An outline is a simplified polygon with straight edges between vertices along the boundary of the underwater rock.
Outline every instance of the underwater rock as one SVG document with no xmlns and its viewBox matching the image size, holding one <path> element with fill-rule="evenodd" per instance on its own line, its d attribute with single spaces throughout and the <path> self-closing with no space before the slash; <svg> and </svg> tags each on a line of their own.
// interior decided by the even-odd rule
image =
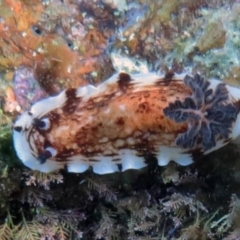
<svg viewBox="0 0 240 240">
<path fill-rule="evenodd" d="M 14 75 L 13 82 L 13 88 L 16 100 L 17 100 L 23 111 L 25 111 L 30 108 L 31 105 L 41 99 L 47 96 L 46 92 L 41 88 L 38 82 L 34 77 L 33 71 L 31 69 L 27 68 L 21 68 L 17 70 L 16 70 Z"/>
<path fill-rule="evenodd" d="M 199 52 L 204 53 L 209 50 L 211 49 L 218 48 L 222 48 L 224 45 L 226 41 L 226 31 L 221 21 L 219 20 L 220 21 L 209 23 L 209 24 L 206 28 L 205 32 L 204 32 L 202 37 L 197 41 L 196 46 Z"/>
</svg>

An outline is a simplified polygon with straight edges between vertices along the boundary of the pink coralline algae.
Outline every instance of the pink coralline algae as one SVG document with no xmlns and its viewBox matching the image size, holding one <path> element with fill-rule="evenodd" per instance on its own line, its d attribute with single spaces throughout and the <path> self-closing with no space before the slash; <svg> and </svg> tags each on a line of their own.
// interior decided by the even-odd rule
<svg viewBox="0 0 240 240">
<path fill-rule="evenodd" d="M 33 73 L 30 69 L 26 68 L 21 68 L 17 70 L 16 70 L 14 75 L 13 84 L 13 90 L 17 101 L 21 107 L 23 111 L 29 109 L 32 104 L 36 102 L 42 98 L 47 96 L 47 95 L 41 88 L 38 82 L 34 77 Z"/>
</svg>

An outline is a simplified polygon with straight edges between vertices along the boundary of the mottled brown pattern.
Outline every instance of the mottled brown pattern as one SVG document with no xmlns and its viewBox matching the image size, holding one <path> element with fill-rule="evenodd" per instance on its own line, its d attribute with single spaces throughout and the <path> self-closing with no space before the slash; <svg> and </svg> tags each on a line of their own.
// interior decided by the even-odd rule
<svg viewBox="0 0 240 240">
<path fill-rule="evenodd" d="M 95 156 L 103 155 L 108 156 L 118 155 L 118 149 L 134 149 L 139 152 L 139 156 L 143 156 L 149 152 L 153 153 L 158 150 L 159 145 L 165 145 L 169 146 L 173 145 L 177 134 L 186 131 L 187 127 L 186 123 L 178 124 L 164 116 L 163 110 L 170 102 L 174 102 L 178 98 L 183 99 L 190 94 L 188 88 L 179 81 L 168 81 L 167 86 L 165 83 L 152 86 L 143 86 L 140 91 L 118 94 L 118 91 L 113 92 L 113 87 L 109 86 L 110 90 L 106 89 L 105 94 L 100 95 L 89 99 L 88 101 L 84 101 L 80 98 L 76 98 L 74 90 L 67 91 L 67 102 L 62 109 L 56 109 L 47 115 L 52 123 L 51 128 L 47 131 L 40 131 L 39 133 L 45 140 L 49 144 L 59 152 L 56 157 L 58 161 L 66 161 L 67 158 L 77 154 L 95 159 Z M 43 151 L 45 143 L 38 143 L 39 152 Z M 74 115 L 72 110 L 74 107 Z"/>
<path fill-rule="evenodd" d="M 143 102 L 139 104 L 137 109 L 136 113 L 143 113 L 141 114 L 146 113 L 150 113 L 151 111 L 151 109 L 148 102 Z"/>
</svg>

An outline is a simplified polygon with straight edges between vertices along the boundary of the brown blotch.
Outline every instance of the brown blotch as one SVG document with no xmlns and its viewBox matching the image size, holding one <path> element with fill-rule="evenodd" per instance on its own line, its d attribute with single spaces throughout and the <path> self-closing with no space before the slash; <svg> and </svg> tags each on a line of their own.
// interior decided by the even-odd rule
<svg viewBox="0 0 240 240">
<path fill-rule="evenodd" d="M 123 126 L 125 122 L 124 121 L 122 117 L 120 117 L 116 120 L 116 124 L 120 126 Z"/>
<path fill-rule="evenodd" d="M 166 97 L 162 96 L 161 99 L 162 102 L 166 102 L 167 101 Z"/>
<path fill-rule="evenodd" d="M 144 98 L 149 98 L 150 97 L 150 93 L 144 93 Z"/>
<path fill-rule="evenodd" d="M 167 71 L 165 74 L 164 79 L 167 80 L 172 80 L 175 74 L 174 73 L 174 72 L 170 70 L 171 71 Z"/>
<path fill-rule="evenodd" d="M 237 112 L 240 112 L 240 100 L 239 100 L 235 102 L 234 104 L 235 108 L 239 111 Z"/>
<path fill-rule="evenodd" d="M 65 93 L 67 100 L 68 102 L 69 99 L 76 98 L 76 89 L 74 88 L 70 88 L 66 90 Z"/>
<path fill-rule="evenodd" d="M 125 92 L 128 88 L 129 87 L 129 83 L 132 81 L 130 75 L 126 73 L 120 73 L 119 76 L 118 85 L 120 89 L 120 90 Z"/>
<path fill-rule="evenodd" d="M 98 131 L 98 126 L 95 126 L 91 127 L 91 130 L 94 132 Z"/>
<path fill-rule="evenodd" d="M 138 105 L 137 112 L 142 113 L 149 113 L 150 111 L 149 103 L 148 102 L 144 102 L 142 103 L 141 103 Z"/>
<path fill-rule="evenodd" d="M 76 97 L 76 91 L 78 91 L 74 88 L 69 88 L 71 89 L 67 89 L 65 93 L 66 97 L 66 102 L 63 108 L 62 108 L 65 113 L 70 114 L 74 113 L 79 103 L 79 101 L 76 101 L 80 99 Z"/>
</svg>

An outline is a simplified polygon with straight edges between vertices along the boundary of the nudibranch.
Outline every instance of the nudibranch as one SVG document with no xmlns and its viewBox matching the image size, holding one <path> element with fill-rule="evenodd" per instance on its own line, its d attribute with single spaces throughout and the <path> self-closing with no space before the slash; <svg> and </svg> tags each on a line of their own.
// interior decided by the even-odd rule
<svg viewBox="0 0 240 240">
<path fill-rule="evenodd" d="M 173 161 L 184 166 L 191 164 L 197 156 L 207 154 L 229 143 L 240 135 L 240 89 L 228 85 L 216 79 L 206 80 L 201 75 L 179 74 L 169 73 L 162 76 L 152 73 L 130 75 L 126 73 L 117 73 L 97 87 L 89 85 L 75 89 L 66 89 L 56 96 L 46 98 L 35 103 L 28 112 L 24 112 L 15 122 L 13 126 L 13 139 L 16 153 L 25 165 L 32 169 L 44 172 L 49 172 L 64 168 L 71 172 L 81 173 L 85 171 L 91 166 L 95 173 L 103 174 L 132 169 L 141 169 L 151 161 L 156 160 L 159 166 L 164 166 Z"/>
</svg>

